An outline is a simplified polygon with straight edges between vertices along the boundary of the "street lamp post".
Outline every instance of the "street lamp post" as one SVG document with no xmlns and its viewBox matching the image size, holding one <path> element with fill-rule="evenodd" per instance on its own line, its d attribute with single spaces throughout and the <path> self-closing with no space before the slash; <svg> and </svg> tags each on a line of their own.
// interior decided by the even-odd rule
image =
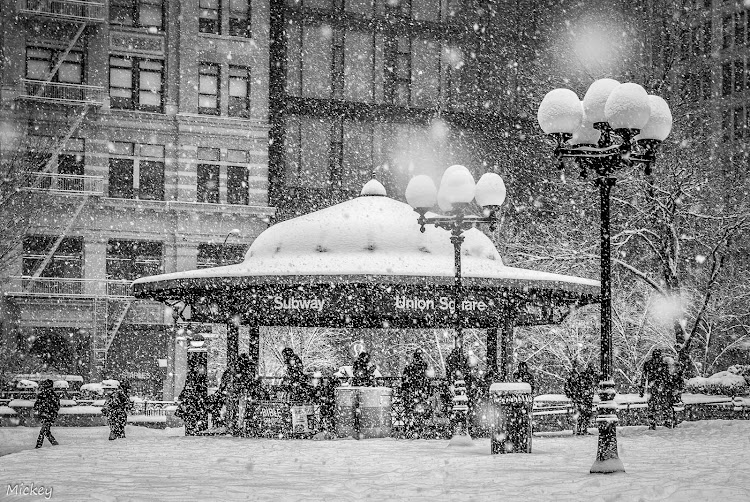
<svg viewBox="0 0 750 502">
<path fill-rule="evenodd" d="M 219 259 L 220 261 L 219 265 L 224 265 L 226 258 L 226 246 L 228 239 L 231 235 L 240 235 L 240 229 L 235 228 L 230 230 L 225 237 L 220 250 L 220 255 Z"/>
<path fill-rule="evenodd" d="M 591 84 L 582 102 L 572 90 L 556 89 L 549 92 L 544 98 L 538 109 L 538 122 L 544 132 L 552 137 L 556 144 L 554 152 L 560 168 L 564 168 L 564 159 L 572 159 L 579 168 L 581 178 L 586 179 L 591 174 L 599 191 L 600 212 L 601 318 L 600 379 L 598 393 L 600 399 L 596 421 L 599 429 L 597 456 L 590 473 L 624 472 L 624 467 L 618 455 L 616 433 L 617 421 L 613 372 L 610 241 L 610 192 L 616 181 L 615 173 L 625 167 L 642 166 L 646 175 L 650 174 L 657 147 L 670 134 L 672 123 L 671 112 L 666 102 L 660 97 L 648 94 L 640 85 L 633 83 L 621 83 L 612 79 L 600 79 Z"/>
<path fill-rule="evenodd" d="M 407 201 L 419 215 L 418 220 L 421 232 L 425 232 L 425 225 L 430 225 L 450 231 L 450 239 L 454 249 L 454 298 L 453 321 L 456 334 L 455 344 L 463 353 L 463 318 L 462 314 L 463 296 L 461 264 L 461 247 L 464 240 L 464 232 L 480 223 L 487 223 L 493 231 L 497 222 L 499 208 L 505 200 L 506 190 L 502 178 L 494 173 L 485 173 L 476 184 L 468 168 L 460 165 L 453 165 L 444 171 L 439 190 L 428 175 L 420 175 L 411 179 L 405 193 Z M 457 391 L 454 400 L 454 411 L 463 415 L 458 425 L 457 436 L 468 436 L 468 409 L 463 380 L 464 374 L 456 380 Z M 437 205 L 444 215 L 427 214 Z M 476 216 L 474 212 L 479 212 L 483 216 Z"/>
</svg>

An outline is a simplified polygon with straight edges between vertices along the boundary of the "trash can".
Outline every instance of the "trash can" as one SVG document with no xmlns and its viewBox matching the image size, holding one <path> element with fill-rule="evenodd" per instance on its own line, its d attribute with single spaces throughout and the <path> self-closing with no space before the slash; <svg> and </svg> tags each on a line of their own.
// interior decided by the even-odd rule
<svg viewBox="0 0 750 502">
<path fill-rule="evenodd" d="M 491 437 L 491 454 L 517 453 L 531 453 L 532 443 L 532 418 L 531 414 L 533 401 L 530 385 L 526 383 L 493 383 L 490 387 L 490 420 L 492 432 Z"/>
<path fill-rule="evenodd" d="M 337 387 L 335 391 L 336 404 L 335 415 L 335 428 L 337 436 L 342 437 L 352 436 L 358 439 L 363 438 L 374 438 L 389 437 L 392 429 L 391 409 L 392 405 L 392 389 L 385 387 Z"/>
</svg>

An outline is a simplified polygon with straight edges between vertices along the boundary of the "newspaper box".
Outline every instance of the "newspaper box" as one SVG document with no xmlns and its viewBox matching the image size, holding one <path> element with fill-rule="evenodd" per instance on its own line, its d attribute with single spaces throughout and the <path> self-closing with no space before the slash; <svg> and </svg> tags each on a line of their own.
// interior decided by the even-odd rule
<svg viewBox="0 0 750 502">
<path fill-rule="evenodd" d="M 391 407 L 392 399 L 392 389 L 385 387 L 347 387 L 343 386 L 335 389 L 336 407 L 335 413 L 336 433 L 338 437 L 371 438 L 389 437 L 392 429 Z"/>
<path fill-rule="evenodd" d="M 250 436 L 275 438 L 309 436 L 317 432 L 318 422 L 316 406 L 306 403 L 297 403 L 286 401 L 256 401 L 248 404 L 247 411 L 243 414 L 246 418 L 244 422 L 245 433 Z"/>
<path fill-rule="evenodd" d="M 492 429 L 491 442 L 491 454 L 517 453 L 531 453 L 532 439 L 532 419 L 531 415 L 533 400 L 529 383 L 512 382 L 514 383 L 493 383 L 490 387 L 490 421 Z"/>
</svg>

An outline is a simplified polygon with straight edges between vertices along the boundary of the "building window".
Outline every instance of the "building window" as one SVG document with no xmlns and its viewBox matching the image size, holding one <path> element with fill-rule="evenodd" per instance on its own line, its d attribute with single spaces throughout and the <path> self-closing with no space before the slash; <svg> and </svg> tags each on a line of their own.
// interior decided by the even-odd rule
<svg viewBox="0 0 750 502">
<path fill-rule="evenodd" d="M 221 34 L 221 0 L 199 0 L 199 30 L 201 33 L 216 34 Z"/>
<path fill-rule="evenodd" d="M 208 63 L 201 63 L 199 70 L 199 113 L 203 114 L 218 115 L 220 111 L 219 88 L 219 84 L 220 72 L 219 65 Z"/>
<path fill-rule="evenodd" d="M 237 66 L 229 66 L 229 92 L 228 115 L 232 117 L 250 117 L 250 73 L 248 68 Z"/>
<path fill-rule="evenodd" d="M 234 36 L 250 38 L 251 36 L 251 21 L 250 0 L 230 0 L 229 5 L 229 35 Z"/>
<path fill-rule="evenodd" d="M 84 173 L 85 162 L 84 161 L 84 139 L 70 138 L 66 143 L 63 151 L 58 156 L 58 163 L 57 170 L 59 174 L 82 176 Z"/>
<path fill-rule="evenodd" d="M 410 101 L 411 75 L 411 40 L 407 37 L 397 37 L 399 38 L 391 43 L 391 61 L 388 67 L 391 73 L 390 92 L 390 102 L 402 106 L 408 106 Z"/>
<path fill-rule="evenodd" d="M 113 56 L 110 59 L 110 104 L 112 108 L 159 112 L 163 112 L 163 65 L 162 61 Z"/>
<path fill-rule="evenodd" d="M 285 149 L 285 164 L 286 170 L 285 183 L 289 186 L 317 189 L 328 188 L 331 182 L 331 175 L 330 152 L 332 145 L 333 122 L 329 119 L 291 116 L 287 118 Z"/>
<path fill-rule="evenodd" d="M 79 279 L 83 277 L 83 237 L 64 237 L 54 252 L 52 258 L 46 265 L 40 276 L 50 278 L 66 278 Z M 35 275 L 59 236 L 41 235 L 29 235 L 23 239 L 22 276 L 31 276 Z"/>
<path fill-rule="evenodd" d="M 745 46 L 746 24 L 746 11 L 735 12 L 734 18 L 735 26 L 735 33 L 734 42 L 735 46 Z"/>
<path fill-rule="evenodd" d="M 164 147 L 160 145 L 145 145 L 122 142 L 114 142 L 110 147 L 109 174 L 109 196 L 115 198 L 139 199 L 144 200 L 164 200 Z"/>
<path fill-rule="evenodd" d="M 722 64 L 722 95 L 727 96 L 731 95 L 733 87 L 732 80 L 732 62 L 726 62 Z"/>
<path fill-rule="evenodd" d="M 106 265 L 106 275 L 109 280 L 134 280 L 145 276 L 156 275 L 162 272 L 163 245 L 161 242 L 149 241 L 128 240 L 110 239 L 107 244 Z"/>
<path fill-rule="evenodd" d="M 163 28 L 163 4 L 162 0 L 110 0 L 109 13 L 110 23 L 116 25 L 140 27 L 153 28 L 160 30 Z"/>
<path fill-rule="evenodd" d="M 197 269 L 207 268 L 226 265 L 240 263 L 244 261 L 244 257 L 248 246 L 235 244 L 224 244 L 202 243 L 198 245 L 197 264 Z"/>
<path fill-rule="evenodd" d="M 242 166 L 227 166 L 227 203 L 237 205 L 249 205 L 248 179 L 248 173 L 246 168 Z"/>
<path fill-rule="evenodd" d="M 33 80 L 47 80 L 62 51 L 48 48 L 28 47 L 26 50 L 26 78 Z M 83 53 L 75 51 L 70 51 L 66 56 L 64 61 L 52 78 L 53 82 L 67 83 L 72 84 L 83 84 Z"/>
<path fill-rule="evenodd" d="M 204 164 L 198 164 L 197 171 L 197 202 L 219 204 L 219 179 L 220 169 L 218 165 Z"/>
<path fill-rule="evenodd" d="M 723 42 L 722 47 L 725 49 L 731 47 L 733 42 L 733 20 L 731 15 L 725 15 L 722 20 L 722 38 Z"/>
</svg>

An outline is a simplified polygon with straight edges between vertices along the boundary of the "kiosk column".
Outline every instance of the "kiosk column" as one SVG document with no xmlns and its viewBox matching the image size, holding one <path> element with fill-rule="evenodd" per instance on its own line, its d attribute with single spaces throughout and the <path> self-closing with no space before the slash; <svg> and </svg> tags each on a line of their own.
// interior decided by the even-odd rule
<svg viewBox="0 0 750 502">
<path fill-rule="evenodd" d="M 238 426 L 239 395 L 236 390 L 236 385 L 237 375 L 234 373 L 237 366 L 239 347 L 239 325 L 231 319 L 227 323 L 227 371 L 231 371 L 232 378 L 228 389 L 227 412 L 226 422 L 228 431 L 233 435 L 239 435 Z"/>
</svg>

